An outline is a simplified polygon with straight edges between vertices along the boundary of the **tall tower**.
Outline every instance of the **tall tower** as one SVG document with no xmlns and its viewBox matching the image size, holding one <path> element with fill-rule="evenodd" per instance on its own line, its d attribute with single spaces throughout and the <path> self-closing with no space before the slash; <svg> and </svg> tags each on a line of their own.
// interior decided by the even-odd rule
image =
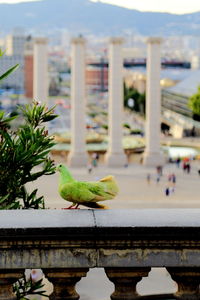
<svg viewBox="0 0 200 300">
<path fill-rule="evenodd" d="M 160 51 L 161 43 L 161 38 L 154 37 L 150 37 L 147 41 L 147 72 L 146 105 L 146 129 L 145 133 L 146 137 L 146 147 L 144 155 L 144 164 L 148 166 L 156 166 L 164 164 L 164 156 L 161 152 L 160 145 L 160 135 L 161 113 L 161 100 L 160 81 L 161 59 L 161 49 Z"/>
<path fill-rule="evenodd" d="M 122 125 L 123 103 L 123 57 L 122 52 L 123 38 L 116 37 L 110 39 L 109 60 L 109 144 L 107 153 L 105 158 L 108 166 L 113 167 L 120 167 L 124 166 L 126 162 L 126 157 L 122 145 Z"/>
<path fill-rule="evenodd" d="M 45 38 L 35 38 L 34 42 L 33 59 L 33 96 L 34 100 L 44 103 L 48 103 L 48 54 L 47 39 Z"/>
<path fill-rule="evenodd" d="M 71 76 L 71 150 L 69 154 L 68 160 L 70 165 L 76 167 L 83 167 L 87 166 L 88 157 L 86 151 L 86 133 L 85 110 L 86 103 L 85 96 L 85 45 L 86 41 L 83 37 L 80 37 L 72 39 L 72 53 Z"/>
</svg>

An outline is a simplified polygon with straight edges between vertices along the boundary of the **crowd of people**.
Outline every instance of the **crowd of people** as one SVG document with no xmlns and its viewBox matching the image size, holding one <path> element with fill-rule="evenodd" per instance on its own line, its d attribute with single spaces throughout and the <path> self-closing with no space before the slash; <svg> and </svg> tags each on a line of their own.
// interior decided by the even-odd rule
<svg viewBox="0 0 200 300">
<path fill-rule="evenodd" d="M 175 190 L 177 179 L 177 175 L 174 173 L 176 172 L 169 172 L 166 179 L 166 177 L 164 177 L 165 182 L 164 193 L 167 197 L 175 192 Z M 182 159 L 178 157 L 174 162 L 175 163 L 177 168 L 178 168 L 182 167 L 183 173 L 190 174 L 191 170 L 191 163 L 192 159 L 188 158 L 186 158 Z M 156 169 L 156 177 L 151 174 L 152 173 L 147 173 L 146 179 L 148 184 L 149 184 L 152 182 L 153 178 L 154 180 L 158 185 L 161 180 L 162 175 L 163 177 L 163 167 L 161 166 L 157 166 Z M 198 171 L 198 175 L 200 176 L 200 168 Z"/>
</svg>

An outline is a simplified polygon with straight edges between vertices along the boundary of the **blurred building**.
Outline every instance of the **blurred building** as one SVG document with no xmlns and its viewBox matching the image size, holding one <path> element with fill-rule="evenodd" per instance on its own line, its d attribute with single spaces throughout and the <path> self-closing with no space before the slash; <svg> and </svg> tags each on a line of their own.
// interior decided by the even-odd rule
<svg viewBox="0 0 200 300">
<path fill-rule="evenodd" d="M 17 92 L 18 90 L 23 91 L 24 89 L 24 54 L 26 38 L 20 30 L 18 32 L 17 30 L 12 34 L 7 36 L 4 42 L 5 53 L 6 54 L 1 57 L 0 64 L 0 72 L 1 74 L 5 72 L 10 68 L 17 64 L 19 64 L 19 68 L 13 73 L 2 81 L 0 86 L 3 88 L 8 89 L 14 88 Z"/>
<path fill-rule="evenodd" d="M 198 55 L 193 55 L 191 59 L 191 67 L 193 70 L 198 69 L 200 69 L 200 56 Z"/>
<path fill-rule="evenodd" d="M 19 64 L 19 68 L 2 81 L 1 81 L 0 85 L 2 88 L 9 89 L 14 88 L 12 89 L 19 90 L 24 90 L 24 56 L 22 55 L 14 55 L 10 56 L 4 55 L 0 60 L 0 74 L 2 74 L 8 70 L 10 68 L 17 64 Z"/>
<path fill-rule="evenodd" d="M 24 54 L 25 45 L 26 39 L 25 35 L 24 35 L 21 33 L 16 33 L 14 34 L 8 35 L 6 38 L 5 49 L 6 47 L 6 55 L 8 56 L 19 55 L 19 56 Z"/>
<path fill-rule="evenodd" d="M 108 90 L 108 67 L 106 66 L 95 66 L 87 65 L 86 68 L 86 86 L 89 91 L 99 91 L 103 92 Z"/>
<path fill-rule="evenodd" d="M 191 110 L 188 106 L 189 96 L 190 98 L 193 94 L 197 93 L 198 86 L 200 85 L 200 70 L 196 70 L 190 72 L 187 77 L 182 80 L 175 85 L 167 88 L 163 89 L 162 94 L 162 107 L 169 110 L 176 112 L 191 118 L 193 114 Z"/>
</svg>

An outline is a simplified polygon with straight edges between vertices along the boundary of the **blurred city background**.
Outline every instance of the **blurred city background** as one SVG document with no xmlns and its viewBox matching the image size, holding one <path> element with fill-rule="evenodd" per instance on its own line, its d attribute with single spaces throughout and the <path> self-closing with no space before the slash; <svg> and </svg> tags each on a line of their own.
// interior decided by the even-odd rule
<svg viewBox="0 0 200 300">
<path fill-rule="evenodd" d="M 50 134 L 54 135 L 56 143 L 52 152 L 56 162 L 67 162 L 72 137 L 71 124 L 71 71 L 72 67 L 71 40 L 75 37 L 84 38 L 86 42 L 85 99 L 80 99 L 80 103 L 85 100 L 86 148 L 90 158 L 88 160 L 89 168 L 72 170 L 77 178 L 83 180 L 96 180 L 108 173 L 115 175 L 119 183 L 120 191 L 116 199 L 108 203 L 109 207 L 114 209 L 127 208 L 161 208 L 165 207 L 176 208 L 200 207 L 198 186 L 200 170 L 200 114 L 189 105 L 189 99 L 198 92 L 200 81 L 200 8 L 197 0 L 184 1 L 178 0 L 171 1 L 129 0 L 125 1 L 56 0 L 22 1 L 5 1 L 0 1 L 0 48 L 5 52 L 0 61 L 0 75 L 15 64 L 19 64 L 19 68 L 7 78 L 0 83 L 0 108 L 11 115 L 18 114 L 17 106 L 29 103 L 34 99 L 34 44 L 38 37 L 48 42 L 48 96 L 45 100 L 50 108 L 55 105 L 55 111 L 60 117 L 51 122 L 48 129 Z M 146 66 L 147 60 L 147 39 L 151 36 L 162 37 L 161 52 L 161 73 L 160 80 L 161 96 L 160 100 L 161 108 L 160 141 L 166 164 L 161 171 L 155 164 L 153 169 L 142 165 L 142 158 L 146 144 L 146 86 L 147 78 Z M 109 149 L 109 37 L 123 37 L 123 99 L 122 120 L 122 143 L 127 159 L 122 169 L 104 167 L 105 152 Z M 87 279 L 83 279 L 78 286 L 82 299 L 101 300 L 113 290 L 112 283 L 105 284 L 105 276 L 101 270 L 91 270 Z M 138 288 L 141 294 L 176 291 L 176 286 L 164 269 L 153 269 L 148 279 L 143 279 Z M 59 196 L 57 190 L 57 174 L 35 183 L 39 190 L 45 196 L 48 208 L 62 208 L 67 204 Z M 170 188 L 169 194 L 165 191 Z M 102 287 L 98 286 L 101 281 Z M 175 182 L 171 179 L 175 177 Z M 93 290 L 89 292 L 93 285 Z"/>
</svg>

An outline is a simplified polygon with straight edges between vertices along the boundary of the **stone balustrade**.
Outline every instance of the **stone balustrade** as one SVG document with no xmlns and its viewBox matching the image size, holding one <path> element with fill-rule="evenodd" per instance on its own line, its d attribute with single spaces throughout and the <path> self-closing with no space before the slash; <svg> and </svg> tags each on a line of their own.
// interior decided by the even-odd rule
<svg viewBox="0 0 200 300">
<path fill-rule="evenodd" d="M 147 276 L 152 267 L 166 267 L 172 278 L 178 285 L 178 291 L 173 295 L 167 295 L 172 299 L 189 299 L 193 300 L 200 299 L 199 289 L 200 277 L 200 209 L 155 209 L 133 210 L 82 210 L 36 210 L 0 211 L 0 300 L 12 300 L 16 299 L 12 291 L 12 284 L 21 277 L 25 269 L 42 269 L 45 275 L 54 286 L 54 291 L 49 298 L 53 300 L 74 300 L 79 299 L 75 286 L 80 279 L 85 276 L 90 268 L 104 268 L 108 279 L 114 283 L 115 289 L 110 297 L 114 300 L 157 299 L 154 297 L 137 295 L 136 285 L 143 277 Z"/>
</svg>

